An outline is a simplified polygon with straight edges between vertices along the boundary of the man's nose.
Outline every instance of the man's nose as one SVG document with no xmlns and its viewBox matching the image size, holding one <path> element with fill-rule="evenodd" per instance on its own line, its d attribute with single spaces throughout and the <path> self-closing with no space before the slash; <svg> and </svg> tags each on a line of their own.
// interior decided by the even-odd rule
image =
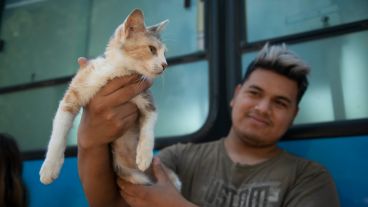
<svg viewBox="0 0 368 207">
<path fill-rule="evenodd" d="M 271 104 L 269 100 L 264 99 L 262 100 L 261 100 L 256 104 L 255 109 L 262 113 L 266 113 L 270 111 Z"/>
</svg>

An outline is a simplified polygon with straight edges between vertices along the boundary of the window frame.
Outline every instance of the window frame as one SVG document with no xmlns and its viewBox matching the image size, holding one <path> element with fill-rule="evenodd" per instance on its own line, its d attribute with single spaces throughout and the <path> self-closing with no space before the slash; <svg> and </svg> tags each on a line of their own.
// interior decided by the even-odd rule
<svg viewBox="0 0 368 207">
<path fill-rule="evenodd" d="M 227 133 L 227 127 L 223 126 L 230 126 L 230 120 L 228 112 L 225 107 L 222 107 L 225 103 L 220 96 L 224 91 L 226 89 L 225 84 L 221 84 L 226 76 L 226 73 L 222 70 L 219 69 L 224 66 L 225 61 L 221 57 L 224 52 L 220 52 L 222 47 L 220 43 L 225 36 L 219 32 L 221 27 L 226 22 L 220 18 L 221 10 L 220 4 L 224 5 L 225 3 L 220 0 L 199 0 L 204 2 L 204 21 L 205 29 L 204 33 L 205 43 L 204 51 L 200 51 L 192 53 L 167 58 L 167 61 L 170 66 L 189 63 L 193 63 L 199 61 L 207 60 L 209 67 L 209 113 L 205 122 L 199 130 L 190 134 L 180 136 L 158 137 L 155 141 L 155 149 L 158 150 L 175 143 L 180 142 L 199 142 L 208 141 L 207 137 L 210 136 L 215 139 L 219 135 Z M 49 87 L 67 83 L 71 81 L 74 75 L 68 75 L 70 76 L 59 77 L 27 83 L 19 84 L 10 86 L 0 87 L 0 95 L 4 94 L 13 93 L 45 87 Z M 22 152 L 24 159 L 29 160 L 34 160 L 44 158 L 46 147 L 43 149 L 35 149 Z M 65 153 L 65 157 L 75 157 L 77 154 L 77 146 L 67 146 Z M 184 2 L 184 6 L 190 6 L 190 2 L 186 1 Z"/>
<path fill-rule="evenodd" d="M 155 149 L 159 150 L 167 146 L 180 142 L 184 143 L 189 142 L 198 143 L 211 141 L 226 136 L 231 125 L 231 110 L 229 104 L 233 94 L 235 86 L 240 82 L 242 75 L 242 63 L 241 58 L 244 53 L 253 52 L 258 50 L 267 42 L 272 44 L 285 43 L 289 45 L 327 38 L 362 31 L 368 30 L 368 19 L 336 26 L 301 33 L 264 40 L 256 42 L 247 42 L 241 39 L 243 38 L 246 30 L 245 25 L 245 1 L 203 0 L 204 4 L 205 40 L 205 50 L 173 57 L 167 59 L 169 66 L 190 63 L 207 60 L 209 68 L 209 114 L 203 126 L 197 131 L 190 134 L 180 136 L 158 137 L 155 144 Z M 352 137 L 368 134 L 368 117 L 367 118 L 341 121 L 335 121 L 319 123 L 302 124 L 298 124 L 291 127 L 284 136 L 283 140 L 316 139 L 321 138 Z M 22 91 L 43 87 L 47 87 L 70 82 L 72 76 L 66 76 L 53 79 L 7 87 L 0 88 L 0 94 L 12 93 Z M 22 152 L 24 158 L 28 160 L 40 159 L 44 157 L 45 149 L 34 150 Z M 66 157 L 75 157 L 77 154 L 77 146 L 68 146 L 65 153 Z"/>
<path fill-rule="evenodd" d="M 311 41 L 324 39 L 362 31 L 368 31 L 368 19 L 365 19 L 357 21 L 319 29 L 288 35 L 262 40 L 260 41 L 248 42 L 245 35 L 247 29 L 245 25 L 246 12 L 245 9 L 245 0 L 240 1 L 242 2 L 230 2 L 230 4 L 235 4 L 234 8 L 240 8 L 240 12 L 234 12 L 240 16 L 236 17 L 242 20 L 238 22 L 238 35 L 245 38 L 240 40 L 238 43 L 241 51 L 240 56 L 246 53 L 258 51 L 265 43 L 276 44 L 286 43 L 288 45 L 294 45 L 300 43 L 305 43 Z M 333 121 L 317 123 L 297 124 L 294 125 L 287 131 L 282 140 L 293 140 L 308 139 L 329 138 L 344 137 L 348 136 L 355 137 L 368 134 L 368 117 L 366 118 L 338 121 Z M 239 83 L 241 78 L 234 77 Z M 247 67 L 244 65 L 236 69 L 241 71 L 241 67 Z"/>
</svg>

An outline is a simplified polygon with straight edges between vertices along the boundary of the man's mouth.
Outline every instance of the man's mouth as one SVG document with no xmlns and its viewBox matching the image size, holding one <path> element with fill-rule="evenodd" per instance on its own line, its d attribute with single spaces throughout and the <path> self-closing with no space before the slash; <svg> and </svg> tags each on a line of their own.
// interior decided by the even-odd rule
<svg viewBox="0 0 368 207">
<path fill-rule="evenodd" d="M 248 118 L 249 118 L 261 124 L 269 126 L 267 125 L 271 125 L 271 121 L 268 119 L 255 114 L 248 114 Z"/>
</svg>

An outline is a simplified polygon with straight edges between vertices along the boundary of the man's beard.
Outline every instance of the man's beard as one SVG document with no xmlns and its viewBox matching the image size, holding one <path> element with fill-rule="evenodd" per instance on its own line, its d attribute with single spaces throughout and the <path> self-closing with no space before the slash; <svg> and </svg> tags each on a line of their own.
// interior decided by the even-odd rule
<svg viewBox="0 0 368 207">
<path fill-rule="evenodd" d="M 261 139 L 257 137 L 259 136 L 248 134 L 250 133 L 245 133 L 244 135 L 240 137 L 242 142 L 249 146 L 257 148 L 268 148 L 274 146 L 277 142 L 278 141 L 266 142 L 268 141 L 264 141 Z"/>
</svg>

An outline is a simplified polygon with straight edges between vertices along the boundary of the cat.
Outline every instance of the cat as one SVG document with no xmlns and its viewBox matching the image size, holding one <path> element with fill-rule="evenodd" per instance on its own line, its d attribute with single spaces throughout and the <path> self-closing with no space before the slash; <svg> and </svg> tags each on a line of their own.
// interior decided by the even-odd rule
<svg viewBox="0 0 368 207">
<path fill-rule="evenodd" d="M 53 121 L 53 127 L 45 159 L 40 170 L 40 181 L 44 184 L 49 184 L 58 177 L 61 168 L 64 161 L 64 153 L 66 146 L 66 140 L 73 121 L 81 107 L 85 106 L 98 91 L 103 86 L 110 80 L 116 77 L 126 76 L 137 73 L 143 75 L 143 78 L 154 78 L 159 75 L 166 69 L 167 65 L 165 54 L 165 46 L 160 39 L 160 33 L 168 22 L 168 19 L 156 25 L 148 27 L 145 26 L 143 12 L 138 9 L 134 9 L 126 18 L 122 24 L 118 26 L 108 43 L 103 57 L 99 57 L 88 61 L 84 59 L 78 59 L 80 69 L 72 80 L 63 98 L 60 103 Z M 146 91 L 133 99 L 132 102 L 136 104 L 141 114 L 138 126 L 131 127 L 126 133 L 114 141 L 111 145 L 113 157 L 114 169 L 118 176 L 127 181 L 136 184 L 152 184 L 152 178 L 143 172 L 149 171 L 149 167 L 152 161 L 154 144 L 154 128 L 157 117 L 155 108 L 150 92 Z M 180 190 L 180 182 L 176 175 L 171 171 L 169 171 L 169 176 L 175 186 Z"/>
</svg>

